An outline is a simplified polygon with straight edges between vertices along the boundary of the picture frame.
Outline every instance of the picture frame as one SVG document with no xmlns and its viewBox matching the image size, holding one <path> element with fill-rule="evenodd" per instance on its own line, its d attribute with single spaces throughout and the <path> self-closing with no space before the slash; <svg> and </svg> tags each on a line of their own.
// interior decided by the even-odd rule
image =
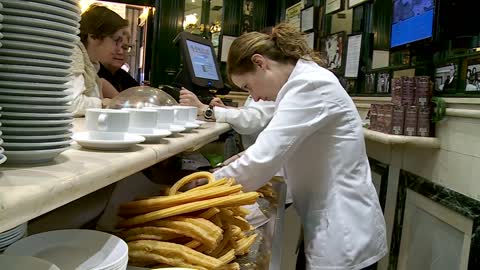
<svg viewBox="0 0 480 270">
<path fill-rule="evenodd" d="M 316 33 L 312 31 L 312 32 L 307 33 L 304 35 L 305 39 L 306 40 L 309 47 L 310 48 L 315 50 L 316 46 Z"/>
<path fill-rule="evenodd" d="M 365 75 L 364 86 L 364 90 L 363 92 L 367 94 L 372 94 L 376 93 L 377 78 L 376 77 L 377 73 L 373 72 L 369 73 L 366 73 Z"/>
<path fill-rule="evenodd" d="M 462 86 L 463 90 L 467 93 L 480 93 L 480 55 L 478 56 L 466 58 L 464 61 L 464 64 L 462 70 L 466 70 L 465 71 L 462 77 Z"/>
<path fill-rule="evenodd" d="M 436 92 L 454 92 L 458 90 L 459 84 L 459 61 L 448 61 L 439 65 L 435 68 L 434 83 L 435 84 L 434 88 Z"/>
<path fill-rule="evenodd" d="M 348 8 L 350 9 L 354 7 L 358 6 L 370 1 L 371 0 L 348 0 Z"/>
<path fill-rule="evenodd" d="M 307 7 L 306 7 L 301 10 L 300 21 L 300 30 L 303 32 L 307 32 L 314 31 L 315 27 L 318 23 L 317 21 L 318 17 L 314 15 L 318 12 L 316 12 L 316 8 L 312 5 Z"/>
<path fill-rule="evenodd" d="M 344 76 L 347 78 L 357 78 L 359 73 L 361 57 L 362 48 L 363 40 L 363 33 L 359 33 L 355 34 L 347 35 L 347 42 L 345 60 L 345 72 Z"/>
<path fill-rule="evenodd" d="M 390 71 L 386 70 L 385 71 L 381 71 L 377 73 L 376 78 L 376 93 L 381 94 L 387 94 L 391 93 L 391 82 L 392 76 Z"/>
<path fill-rule="evenodd" d="M 325 14 L 329 14 L 337 12 L 344 9 L 344 0 L 327 0 L 326 3 Z"/>
<path fill-rule="evenodd" d="M 324 54 L 327 60 L 327 68 L 332 71 L 339 75 L 343 75 L 345 67 L 345 59 L 344 52 L 345 54 L 346 32 L 338 32 L 329 35 L 321 39 L 321 50 Z"/>
</svg>

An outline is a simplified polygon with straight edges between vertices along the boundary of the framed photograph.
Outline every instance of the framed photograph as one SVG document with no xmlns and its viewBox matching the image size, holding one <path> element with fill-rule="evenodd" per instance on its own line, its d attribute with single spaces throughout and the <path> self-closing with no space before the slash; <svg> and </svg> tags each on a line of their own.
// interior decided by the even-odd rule
<svg viewBox="0 0 480 270">
<path fill-rule="evenodd" d="M 464 78 L 465 84 L 465 92 L 480 92 L 480 57 L 478 57 L 474 58 L 466 59 L 466 67 L 467 65 L 466 73 Z"/>
<path fill-rule="evenodd" d="M 365 82 L 364 93 L 370 93 L 368 94 L 375 93 L 376 83 L 376 73 L 366 73 L 365 76 Z"/>
<path fill-rule="evenodd" d="M 304 7 L 303 1 L 301 1 L 296 4 L 293 5 L 286 9 L 285 19 L 285 23 L 286 22 L 292 25 L 298 29 L 300 30 L 301 12 Z"/>
<path fill-rule="evenodd" d="M 348 35 L 347 46 L 346 58 L 345 71 L 345 77 L 350 78 L 357 78 L 359 70 L 362 46 L 362 40 L 363 35 L 361 34 Z"/>
<path fill-rule="evenodd" d="M 435 90 L 439 92 L 455 91 L 458 87 L 458 62 L 451 62 L 443 64 L 435 69 Z"/>
<path fill-rule="evenodd" d="M 345 90 L 349 93 L 355 93 L 356 91 L 356 86 L 357 80 L 355 79 L 347 79 L 346 89 Z"/>
<path fill-rule="evenodd" d="M 340 32 L 329 35 L 322 39 L 322 50 L 327 60 L 327 68 L 332 71 L 333 71 L 339 75 L 343 74 L 344 70 L 344 66 L 345 62 L 344 57 L 346 34 L 345 32 Z"/>
<path fill-rule="evenodd" d="M 307 7 L 301 10 L 300 25 L 300 30 L 303 32 L 307 32 L 312 31 L 314 30 L 315 20 L 315 10 L 314 6 L 309 6 L 311 7 Z"/>
<path fill-rule="evenodd" d="M 306 34 L 304 35 L 306 36 L 304 36 L 306 40 L 309 47 L 309 48 L 314 49 L 315 49 L 315 32 L 310 32 Z"/>
<path fill-rule="evenodd" d="M 344 0 L 327 0 L 326 3 L 326 9 L 325 14 L 328 14 L 336 12 L 344 9 Z"/>
<path fill-rule="evenodd" d="M 371 0 L 348 0 L 348 8 L 350 9 L 354 7 L 362 4 Z"/>
<path fill-rule="evenodd" d="M 377 77 L 377 81 L 376 92 L 381 94 L 385 94 L 390 93 L 391 81 L 391 77 L 390 72 L 378 72 Z"/>
</svg>

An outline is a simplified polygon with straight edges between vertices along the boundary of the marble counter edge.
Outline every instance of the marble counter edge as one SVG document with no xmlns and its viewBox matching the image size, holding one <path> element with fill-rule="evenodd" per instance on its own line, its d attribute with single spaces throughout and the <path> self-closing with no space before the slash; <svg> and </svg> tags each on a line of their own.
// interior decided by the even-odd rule
<svg viewBox="0 0 480 270">
<path fill-rule="evenodd" d="M 386 134 L 380 132 L 374 131 L 364 128 L 364 135 L 365 139 L 378 142 L 383 144 L 392 145 L 407 145 L 416 147 L 436 149 L 440 148 L 440 142 L 438 138 L 432 137 L 405 136 L 394 135 Z"/>
<path fill-rule="evenodd" d="M 193 132 L 184 134 L 179 137 L 166 139 L 167 143 L 159 144 L 144 144 L 135 146 L 133 150 L 121 152 L 105 152 L 84 150 L 74 143 L 71 148 L 60 155 L 55 162 L 42 166 L 31 167 L 25 166 L 18 167 L 8 166 L 0 168 L 0 224 L 0 232 L 7 230 L 102 188 L 150 166 L 158 162 L 197 146 L 206 144 L 218 138 L 220 134 L 227 132 L 230 128 L 229 124 L 213 123 L 208 123 L 207 126 Z M 8 193 L 9 187 L 21 187 Z M 54 181 L 44 181 L 50 178 Z"/>
</svg>

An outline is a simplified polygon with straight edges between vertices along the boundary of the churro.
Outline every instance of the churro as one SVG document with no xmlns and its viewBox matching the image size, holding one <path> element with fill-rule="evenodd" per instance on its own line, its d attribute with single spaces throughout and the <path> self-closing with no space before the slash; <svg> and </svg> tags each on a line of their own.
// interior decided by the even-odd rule
<svg viewBox="0 0 480 270">
<path fill-rule="evenodd" d="M 213 174 L 209 172 L 204 171 L 200 172 L 193 173 L 182 178 L 173 185 L 169 190 L 168 195 L 175 195 L 180 188 L 189 183 L 196 180 L 206 178 L 208 183 L 214 182 L 215 178 Z"/>
</svg>

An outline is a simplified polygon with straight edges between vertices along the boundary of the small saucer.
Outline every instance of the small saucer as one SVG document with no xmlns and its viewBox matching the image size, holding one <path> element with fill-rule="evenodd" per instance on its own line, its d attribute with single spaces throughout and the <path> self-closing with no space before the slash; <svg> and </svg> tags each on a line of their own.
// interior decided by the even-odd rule
<svg viewBox="0 0 480 270">
<path fill-rule="evenodd" d="M 206 124 L 208 122 L 200 120 L 195 120 L 195 122 L 193 123 L 200 125 Z"/>
<path fill-rule="evenodd" d="M 172 134 L 176 134 L 182 132 L 184 132 L 186 130 L 185 127 L 184 127 L 180 125 L 176 125 L 172 124 L 169 129 L 172 133 Z"/>
<path fill-rule="evenodd" d="M 129 134 L 132 134 L 139 135 L 145 138 L 145 142 L 147 143 L 152 142 L 156 142 L 162 138 L 169 136 L 173 133 L 172 132 L 168 130 L 164 129 L 150 129 L 134 128 L 130 128 L 129 130 Z"/>
<path fill-rule="evenodd" d="M 139 135 L 127 133 L 114 134 L 105 132 L 80 132 L 74 134 L 72 138 L 81 146 L 89 149 L 102 150 L 124 150 L 129 148 L 136 144 L 146 141 L 144 137 Z"/>
</svg>

